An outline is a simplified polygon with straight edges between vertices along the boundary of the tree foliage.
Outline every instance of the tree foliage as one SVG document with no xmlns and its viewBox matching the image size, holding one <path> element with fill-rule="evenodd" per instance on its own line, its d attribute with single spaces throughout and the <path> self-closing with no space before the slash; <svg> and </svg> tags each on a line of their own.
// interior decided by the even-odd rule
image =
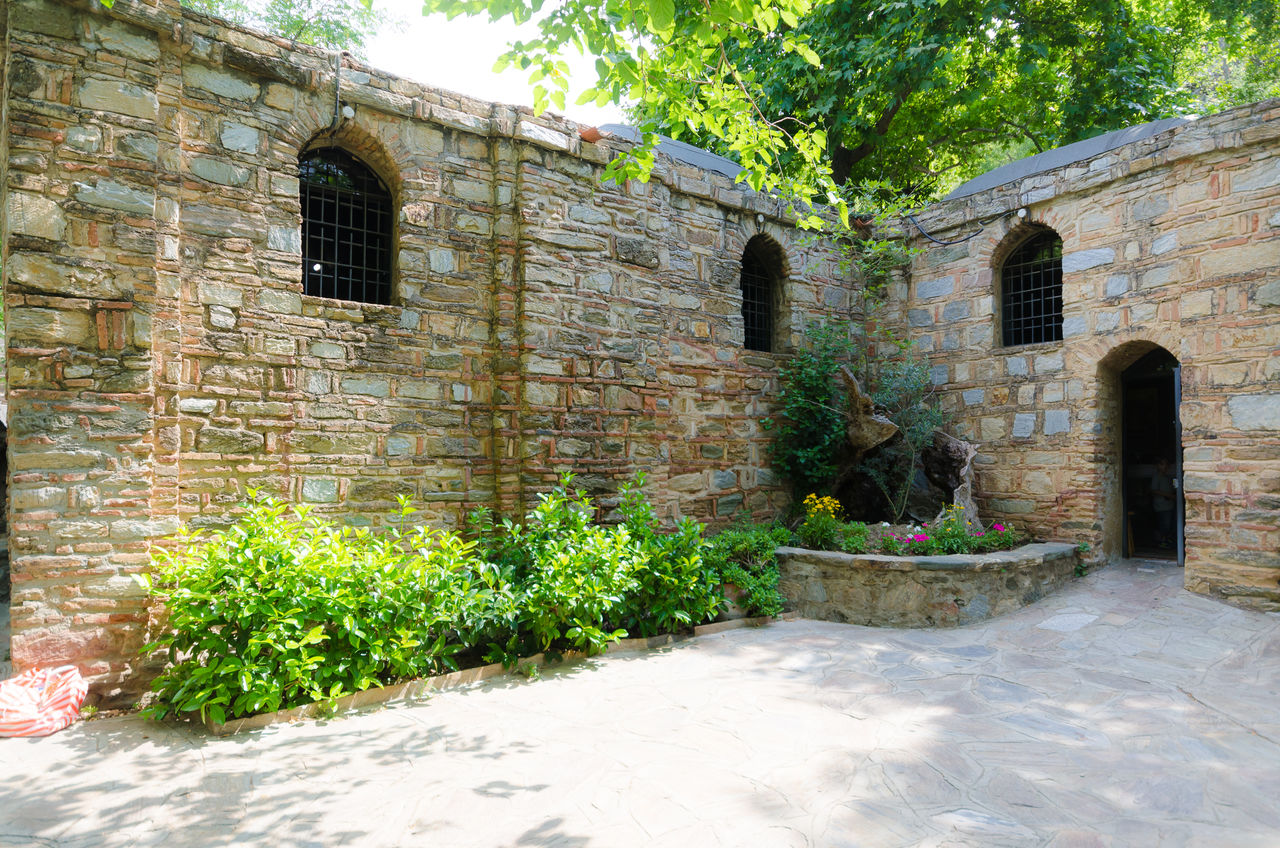
<svg viewBox="0 0 1280 848">
<path fill-rule="evenodd" d="M 597 57 L 598 81 L 578 101 L 628 102 L 649 143 L 658 131 L 698 143 L 740 161 L 751 186 L 846 208 L 834 186 L 878 179 L 915 198 L 928 198 L 1005 161 L 1155 118 L 1215 110 L 1280 93 L 1277 5 L 1271 0 L 565 0 L 546 11 L 541 0 L 426 0 L 424 11 L 537 20 L 542 37 L 515 44 L 501 62 L 527 69 L 537 88 L 537 108 L 564 107 L 568 68 L 556 56 L 569 47 Z M 653 160 L 646 146 L 610 170 L 610 177 L 644 177 Z"/>
<path fill-rule="evenodd" d="M 529 71 L 537 109 L 565 108 L 569 68 L 558 56 L 569 47 L 596 57 L 597 82 L 578 97 L 578 103 L 633 102 L 646 117 L 640 124 L 644 142 L 633 154 L 610 164 L 606 179 L 646 178 L 653 164 L 652 150 L 659 128 L 672 135 L 711 139 L 745 168 L 741 178 L 754 189 L 838 204 L 826 159 L 827 136 L 814 120 L 785 115 L 768 116 L 758 108 L 762 84 L 758 70 L 734 59 L 735 45 L 766 41 L 781 55 L 815 67 L 821 63 L 800 23 L 814 11 L 813 0 L 565 0 L 547 11 L 541 0 L 424 0 L 424 13 L 487 14 L 494 21 L 508 16 L 518 24 L 537 19 L 541 37 L 517 43 L 499 61 L 498 70 L 511 64 Z M 784 169 L 784 158 L 794 166 Z"/>
<path fill-rule="evenodd" d="M 913 197 L 930 197 L 1005 161 L 1157 118 L 1220 109 L 1278 92 L 1276 5 L 1262 0 L 915 0 L 833 0 L 815 7 L 796 30 L 821 57 L 821 66 L 798 62 L 767 38 L 742 39 L 726 47 L 729 62 L 754 71 L 761 88 L 755 104 L 772 121 L 789 115 L 826 133 L 832 173 L 838 183 L 885 179 Z M 665 127 L 677 123 L 660 105 L 641 114 Z"/>
<path fill-rule="evenodd" d="M 366 45 L 386 16 L 375 7 L 359 0 L 181 0 L 183 6 L 241 24 L 258 28 L 297 42 L 333 49 L 346 50 L 363 58 Z"/>
</svg>

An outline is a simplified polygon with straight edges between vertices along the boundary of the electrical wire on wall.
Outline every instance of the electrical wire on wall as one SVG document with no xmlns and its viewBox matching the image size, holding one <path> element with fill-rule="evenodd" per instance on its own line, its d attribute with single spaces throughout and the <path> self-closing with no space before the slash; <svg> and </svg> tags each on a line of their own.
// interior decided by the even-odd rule
<svg viewBox="0 0 1280 848">
<path fill-rule="evenodd" d="M 941 246 L 948 246 L 965 243 L 981 234 L 987 226 L 997 221 L 1016 214 L 1019 219 L 1025 219 L 1028 213 L 1024 206 L 1015 210 L 1008 211 L 984 221 L 977 221 L 978 230 L 961 238 L 952 240 L 941 240 L 929 233 L 912 213 L 905 217 L 926 239 Z"/>
</svg>

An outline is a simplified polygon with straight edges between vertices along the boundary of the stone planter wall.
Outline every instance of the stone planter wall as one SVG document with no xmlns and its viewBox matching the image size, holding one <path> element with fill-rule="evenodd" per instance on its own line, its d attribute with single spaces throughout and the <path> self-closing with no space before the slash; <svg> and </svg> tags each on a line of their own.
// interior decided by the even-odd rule
<svg viewBox="0 0 1280 848">
<path fill-rule="evenodd" d="M 1074 546 L 1061 543 L 1027 544 L 1015 550 L 990 554 L 920 557 L 857 555 L 792 548 L 779 548 L 780 590 L 802 617 L 873 626 L 906 627 L 950 627 L 974 623 L 1027 606 L 1060 587 L 1072 576 L 1079 557 Z"/>
</svg>

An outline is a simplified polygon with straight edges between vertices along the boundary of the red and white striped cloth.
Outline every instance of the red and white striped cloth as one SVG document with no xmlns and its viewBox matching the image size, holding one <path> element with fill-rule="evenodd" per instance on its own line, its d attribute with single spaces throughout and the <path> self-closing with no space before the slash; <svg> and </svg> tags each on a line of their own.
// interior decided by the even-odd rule
<svg viewBox="0 0 1280 848">
<path fill-rule="evenodd" d="M 17 676 L 0 682 L 0 737 L 45 736 L 64 728 L 74 721 L 87 694 L 88 685 L 75 666 L 68 665 L 49 670 L 32 669 Z"/>
</svg>

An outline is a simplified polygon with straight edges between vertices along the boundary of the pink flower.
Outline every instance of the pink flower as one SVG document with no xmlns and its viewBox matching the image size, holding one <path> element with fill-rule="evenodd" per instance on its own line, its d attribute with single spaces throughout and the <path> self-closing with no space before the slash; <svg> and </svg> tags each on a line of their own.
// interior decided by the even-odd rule
<svg viewBox="0 0 1280 848">
<path fill-rule="evenodd" d="M 994 530 L 998 532 L 1002 532 L 1006 529 L 1002 524 L 996 523 L 992 525 Z"/>
<path fill-rule="evenodd" d="M 917 534 L 912 536 L 912 540 L 918 542 L 928 541 L 930 537 L 924 534 Z"/>
</svg>

